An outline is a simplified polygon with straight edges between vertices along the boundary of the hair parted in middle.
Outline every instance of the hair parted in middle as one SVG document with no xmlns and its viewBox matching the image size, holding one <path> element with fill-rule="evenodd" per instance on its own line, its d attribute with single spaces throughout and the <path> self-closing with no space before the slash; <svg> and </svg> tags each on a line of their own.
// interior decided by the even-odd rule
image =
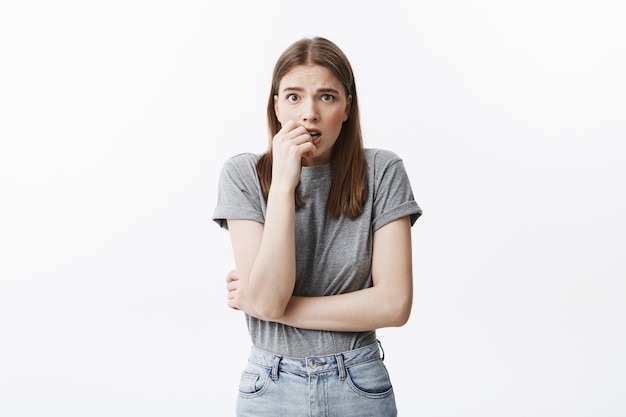
<svg viewBox="0 0 626 417">
<path fill-rule="evenodd" d="M 338 138 L 334 145 L 331 158 L 332 182 L 327 207 L 327 211 L 331 218 L 337 218 L 342 214 L 353 220 L 362 213 L 367 194 L 367 170 L 360 123 L 358 101 L 353 71 L 349 61 L 341 49 L 331 41 L 321 37 L 301 39 L 290 46 L 283 52 L 275 65 L 267 108 L 268 127 L 270 136 L 268 150 L 260 156 L 257 162 L 257 170 L 264 198 L 268 198 L 272 177 L 272 138 L 281 130 L 281 125 L 275 113 L 274 96 L 278 94 L 279 82 L 294 67 L 300 65 L 319 65 L 329 69 L 344 87 L 346 96 L 352 96 L 350 111 L 347 120 L 344 122 Z M 306 204 L 295 192 L 296 207 L 301 208 Z"/>
</svg>

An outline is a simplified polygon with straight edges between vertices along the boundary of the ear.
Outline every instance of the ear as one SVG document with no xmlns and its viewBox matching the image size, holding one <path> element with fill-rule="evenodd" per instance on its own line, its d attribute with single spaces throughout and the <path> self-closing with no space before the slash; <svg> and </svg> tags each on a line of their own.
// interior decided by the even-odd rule
<svg viewBox="0 0 626 417">
<path fill-rule="evenodd" d="M 347 98 L 345 112 L 343 121 L 346 122 L 349 117 L 351 109 L 352 99 L 352 95 L 349 95 Z"/>
<path fill-rule="evenodd" d="M 274 110 L 276 118 L 280 121 L 279 109 L 278 102 L 278 95 L 274 95 Z"/>
</svg>

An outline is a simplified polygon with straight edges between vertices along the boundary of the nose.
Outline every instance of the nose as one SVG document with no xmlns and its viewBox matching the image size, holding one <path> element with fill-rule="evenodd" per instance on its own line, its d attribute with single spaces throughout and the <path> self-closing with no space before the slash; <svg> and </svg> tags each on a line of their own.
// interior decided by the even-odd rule
<svg viewBox="0 0 626 417">
<path fill-rule="evenodd" d="M 316 121 L 320 118 L 319 117 L 317 106 L 314 100 L 311 99 L 303 101 L 305 102 L 302 105 L 302 112 L 301 116 L 303 121 L 309 121 L 307 122 Z"/>
</svg>

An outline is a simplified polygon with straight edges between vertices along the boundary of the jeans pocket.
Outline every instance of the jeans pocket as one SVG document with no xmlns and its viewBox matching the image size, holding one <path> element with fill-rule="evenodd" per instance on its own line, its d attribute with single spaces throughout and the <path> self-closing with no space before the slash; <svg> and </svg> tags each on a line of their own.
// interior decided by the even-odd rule
<svg viewBox="0 0 626 417">
<path fill-rule="evenodd" d="M 388 372 L 382 360 L 378 359 L 376 360 L 364 363 L 347 368 L 347 376 L 346 380 L 351 389 L 358 394 L 372 399 L 388 397 L 393 394 L 393 390 Z"/>
<path fill-rule="evenodd" d="M 268 388 L 271 380 L 270 375 L 271 370 L 248 363 L 243 372 L 242 373 L 239 386 L 239 395 L 245 398 L 253 398 L 262 395 Z"/>
</svg>

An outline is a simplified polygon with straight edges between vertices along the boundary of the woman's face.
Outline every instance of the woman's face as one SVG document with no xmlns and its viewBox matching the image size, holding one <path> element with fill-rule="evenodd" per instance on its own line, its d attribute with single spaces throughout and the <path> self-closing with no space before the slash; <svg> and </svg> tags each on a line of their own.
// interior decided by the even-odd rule
<svg viewBox="0 0 626 417">
<path fill-rule="evenodd" d="M 283 126 L 287 121 L 292 120 L 306 128 L 312 136 L 312 141 L 317 149 L 314 157 L 303 157 L 302 165 L 321 165 L 329 162 L 332 154 L 332 149 L 340 133 L 343 123 L 348 119 L 352 97 L 346 96 L 344 88 L 340 81 L 325 67 L 318 65 L 300 65 L 293 68 L 283 76 L 279 84 L 278 94 L 274 96 L 274 108 L 277 119 Z"/>
</svg>

